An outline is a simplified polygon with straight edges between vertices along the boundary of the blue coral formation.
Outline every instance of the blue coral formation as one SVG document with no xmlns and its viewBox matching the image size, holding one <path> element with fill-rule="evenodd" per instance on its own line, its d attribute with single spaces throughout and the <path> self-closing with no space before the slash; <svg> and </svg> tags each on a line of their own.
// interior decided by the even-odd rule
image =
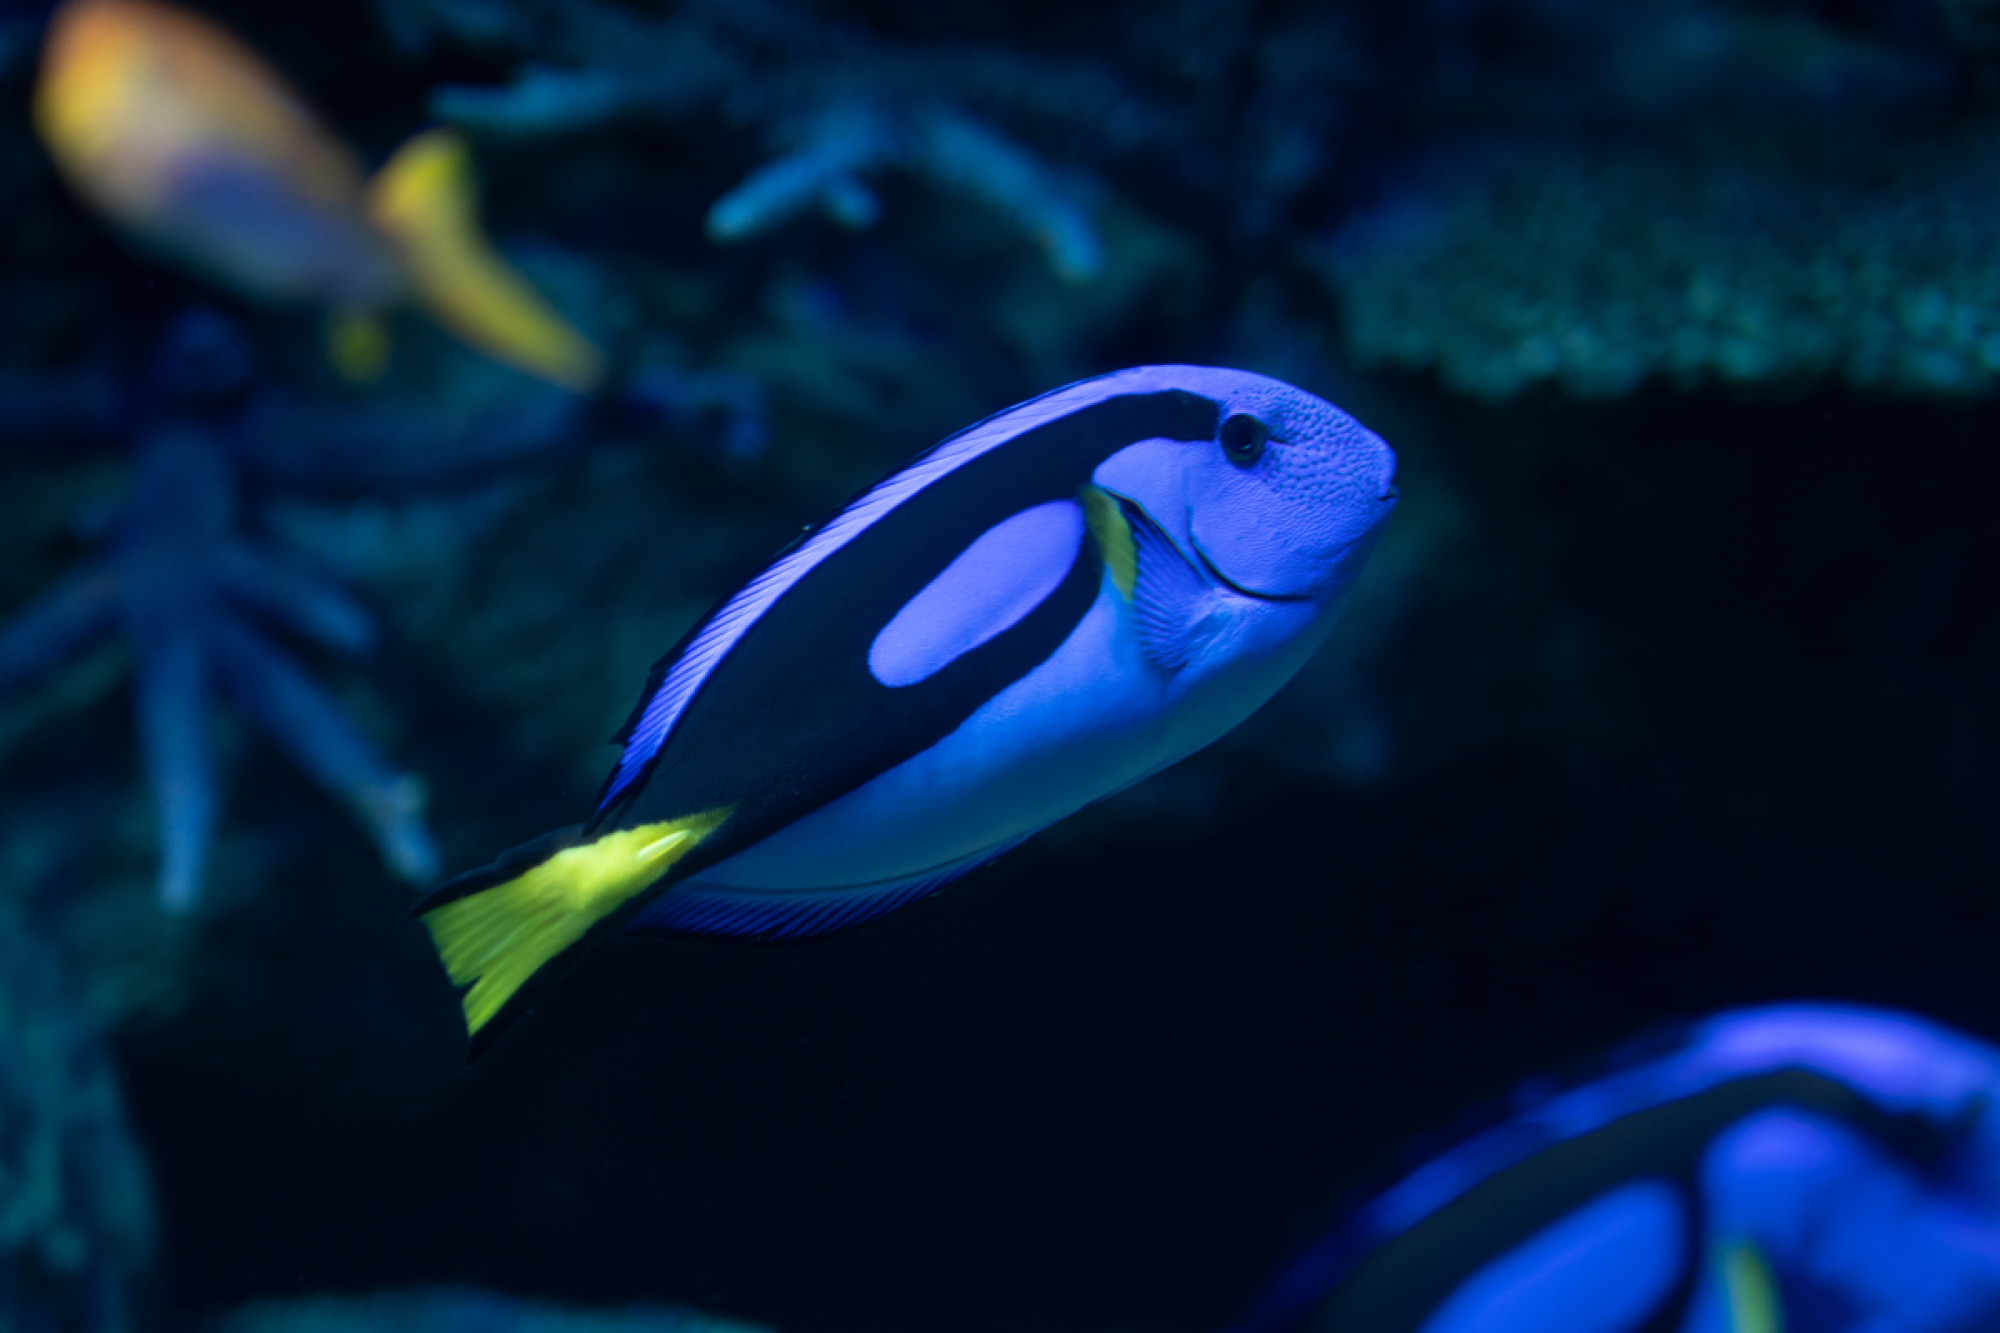
<svg viewBox="0 0 2000 1333">
<path fill-rule="evenodd" d="M 209 409 L 240 394 L 251 369 L 241 335 L 218 313 L 200 308 L 179 318 L 165 336 L 150 375 L 152 422 L 137 430 L 129 487 L 110 525 L 106 549 L 0 623 L 0 690 L 63 666 L 114 629 L 131 645 L 140 752 L 157 808 L 161 852 L 157 897 L 165 910 L 185 913 L 198 899 L 219 806 L 209 732 L 211 700 L 223 694 L 363 820 L 394 874 L 421 884 L 437 874 L 437 853 L 422 819 L 422 785 L 392 768 L 324 690 L 256 623 L 261 617 L 343 654 L 363 653 L 375 638 L 372 618 L 341 589 L 298 559 L 264 547 L 244 532 L 239 506 L 239 467 Z"/>
</svg>

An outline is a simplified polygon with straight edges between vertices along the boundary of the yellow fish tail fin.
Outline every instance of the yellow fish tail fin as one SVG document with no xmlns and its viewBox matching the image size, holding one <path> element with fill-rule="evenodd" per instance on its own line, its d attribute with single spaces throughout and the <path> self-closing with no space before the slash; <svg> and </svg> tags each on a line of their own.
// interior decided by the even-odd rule
<svg viewBox="0 0 2000 1333">
<path fill-rule="evenodd" d="M 44 40 L 41 67 L 33 98 L 32 117 L 36 130 L 62 169 L 74 178 L 90 179 L 101 163 L 115 155 L 119 138 L 119 118 L 129 112 L 133 89 L 149 51 L 140 22 L 146 13 L 110 0 L 68 0 L 51 15 Z"/>
<path fill-rule="evenodd" d="M 425 923 L 452 982 L 465 989 L 462 1002 L 471 1048 L 468 1060 L 477 1059 L 547 983 L 574 961 L 581 945 L 623 917 L 676 863 L 724 822 L 731 810 L 725 808 L 585 838 L 580 828 L 566 829 L 508 853 L 492 865 L 458 877 L 419 902 L 413 912 Z"/>
<path fill-rule="evenodd" d="M 402 146 L 369 185 L 369 219 L 397 248 L 415 295 L 438 322 L 472 346 L 504 362 L 578 392 L 592 391 L 603 377 L 603 359 L 599 349 L 570 324 L 494 249 L 477 224 L 476 189 L 469 147 L 461 135 L 442 129 L 425 132 Z"/>
</svg>

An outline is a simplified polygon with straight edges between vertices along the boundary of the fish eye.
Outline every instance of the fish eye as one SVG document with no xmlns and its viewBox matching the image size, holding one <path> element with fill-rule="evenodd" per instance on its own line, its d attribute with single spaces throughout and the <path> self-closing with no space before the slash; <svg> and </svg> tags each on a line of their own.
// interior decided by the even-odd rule
<svg viewBox="0 0 2000 1333">
<path fill-rule="evenodd" d="M 1223 451 L 1230 461 L 1240 467 L 1253 466 L 1261 457 L 1269 437 L 1268 427 L 1258 418 L 1248 414 L 1239 413 L 1230 416 L 1221 425 L 1220 440 Z"/>
</svg>

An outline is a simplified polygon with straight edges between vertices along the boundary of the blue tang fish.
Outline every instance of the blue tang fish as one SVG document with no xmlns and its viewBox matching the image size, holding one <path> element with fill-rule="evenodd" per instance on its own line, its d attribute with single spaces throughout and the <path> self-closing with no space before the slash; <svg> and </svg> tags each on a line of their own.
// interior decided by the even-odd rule
<svg viewBox="0 0 2000 1333">
<path fill-rule="evenodd" d="M 1328 634 L 1337 600 L 1357 574 L 1396 501 L 1393 452 L 1353 418 L 1317 397 L 1265 376 L 1230 369 L 1153 365 L 1080 382 L 1007 410 L 937 445 L 820 524 L 706 616 L 653 671 L 592 817 L 448 883 L 416 905 L 462 998 L 474 1058 L 546 982 L 592 940 L 614 930 L 792 941 L 853 928 L 934 891 L 1085 805 L 1141 780 L 1228 732 L 1290 678 Z"/>
<path fill-rule="evenodd" d="M 1684 1031 L 1665 1055 L 1540 1103 L 1422 1167 L 1373 1200 L 1292 1265 L 1235 1333 L 1941 1333 L 2000 1329 L 2000 1050 L 1907 1015 L 1859 1008 L 1798 1005 L 1723 1014 Z"/>
</svg>

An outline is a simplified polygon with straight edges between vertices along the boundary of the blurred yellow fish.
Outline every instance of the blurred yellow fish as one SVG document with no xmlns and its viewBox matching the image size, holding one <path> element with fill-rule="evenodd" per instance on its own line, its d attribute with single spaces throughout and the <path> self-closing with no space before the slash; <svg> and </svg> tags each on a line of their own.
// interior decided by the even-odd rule
<svg viewBox="0 0 2000 1333">
<path fill-rule="evenodd" d="M 402 299 L 414 299 L 445 328 L 493 357 L 577 391 L 593 389 L 602 374 L 602 355 L 504 261 L 477 227 L 470 155 L 462 138 L 448 131 L 427 131 L 403 146 L 370 183 L 353 153 L 326 130 L 278 75 L 247 47 L 208 21 L 154 0 L 65 0 L 50 22 L 34 108 L 36 128 L 73 188 L 140 241 L 261 302 L 322 304 L 334 311 L 328 350 L 343 373 L 364 381 L 379 372 L 388 350 L 377 312 Z"/>
</svg>

